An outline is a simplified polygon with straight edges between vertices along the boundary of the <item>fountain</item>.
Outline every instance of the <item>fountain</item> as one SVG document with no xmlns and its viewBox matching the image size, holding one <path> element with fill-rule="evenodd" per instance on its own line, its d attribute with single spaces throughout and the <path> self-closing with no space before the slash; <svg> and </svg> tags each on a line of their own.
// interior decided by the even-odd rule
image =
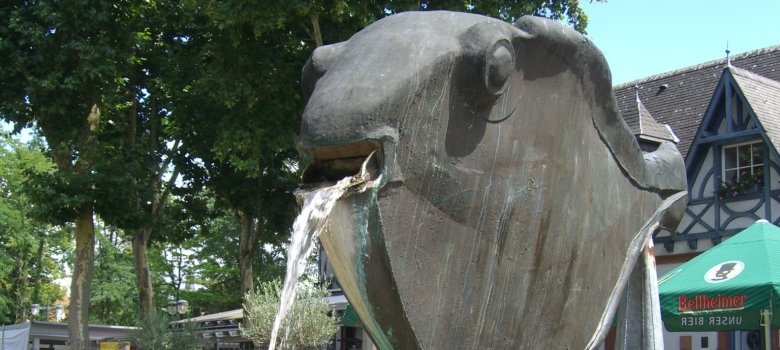
<svg viewBox="0 0 780 350">
<path fill-rule="evenodd" d="M 344 42 L 316 49 L 303 71 L 303 82 L 308 98 L 297 143 L 307 166 L 302 180 L 309 184 L 334 182 L 362 170 L 363 188 L 335 202 L 320 238 L 339 282 L 368 333 L 379 349 L 593 349 L 601 343 L 618 312 L 620 347 L 630 349 L 660 349 L 660 319 L 655 316 L 654 267 L 646 252 L 652 233 L 663 227 L 675 227 L 685 206 L 686 182 L 683 160 L 672 143 L 662 144 L 655 153 L 643 154 L 615 107 L 608 68 L 601 54 L 588 39 L 555 21 L 523 16 L 513 25 L 478 15 L 444 12 L 394 14 L 373 24 Z"/>
<path fill-rule="evenodd" d="M 280 306 L 272 326 L 268 350 L 274 350 L 279 343 L 284 349 L 286 334 L 280 344 L 277 340 L 283 321 L 287 316 L 297 296 L 300 277 L 304 274 L 309 256 L 321 232 L 329 222 L 329 216 L 335 204 L 342 196 L 357 192 L 365 191 L 373 182 L 369 181 L 371 176 L 367 167 L 371 163 L 373 152 L 364 162 L 359 173 L 353 176 L 348 176 L 340 180 L 333 185 L 320 186 L 310 189 L 299 189 L 295 194 L 302 206 L 301 212 L 294 221 L 290 244 L 287 248 L 287 262 L 286 274 L 280 298 Z"/>
</svg>

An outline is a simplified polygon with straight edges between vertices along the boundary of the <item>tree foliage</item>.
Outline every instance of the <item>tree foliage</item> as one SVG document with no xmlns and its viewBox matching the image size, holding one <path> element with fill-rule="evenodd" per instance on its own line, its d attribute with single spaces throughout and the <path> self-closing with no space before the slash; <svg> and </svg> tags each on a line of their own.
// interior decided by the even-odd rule
<svg viewBox="0 0 780 350">
<path fill-rule="evenodd" d="M 589 17 L 580 9 L 579 0 L 555 1 L 534 0 L 520 1 L 486 0 L 475 0 L 469 1 L 453 0 L 420 1 L 407 0 L 385 2 L 391 4 L 391 14 L 408 10 L 419 10 L 423 11 L 440 10 L 445 10 L 475 13 L 501 19 L 508 22 L 512 22 L 525 14 L 545 17 L 557 20 L 564 21 L 580 32 L 585 32 Z"/>
<path fill-rule="evenodd" d="M 166 242 L 154 242 L 150 255 L 150 264 L 161 278 L 156 282 L 158 301 L 164 301 L 165 295 L 189 301 L 192 314 L 197 315 L 241 308 L 242 298 L 239 288 L 235 288 L 240 284 L 239 257 L 237 253 L 239 248 L 240 228 L 234 216 L 226 210 L 213 207 L 213 203 L 204 203 L 206 212 L 195 222 L 178 221 L 179 232 L 176 237 L 169 237 Z M 254 282 L 266 281 L 280 278 L 284 272 L 281 247 L 271 248 L 275 245 L 268 245 L 263 249 L 259 249 L 253 262 Z M 169 208 L 176 208 L 186 203 L 172 203 Z"/>
<path fill-rule="evenodd" d="M 165 139 L 162 131 L 165 96 L 154 75 L 160 66 L 159 53 L 163 50 L 165 42 L 152 27 L 160 27 L 169 12 L 157 12 L 157 2 L 139 1 L 100 2 L 27 1 L 23 2 L 3 2 L 0 8 L 0 54 L 6 59 L 0 73 L 0 117 L 13 122 L 17 128 L 32 127 L 45 137 L 49 155 L 56 165 L 56 170 L 31 177 L 28 194 L 37 205 L 37 215 L 57 224 L 75 222 L 76 251 L 73 269 L 69 321 L 70 342 L 75 349 L 86 347 L 89 298 L 93 268 L 95 240 L 93 216 L 95 212 L 106 222 L 125 229 L 147 229 L 140 233 L 137 271 L 144 274 L 140 281 L 146 281 L 145 250 L 156 210 L 163 201 L 160 195 L 161 160 L 166 154 L 160 146 Z M 151 292 L 148 284 L 138 283 L 142 306 Z"/>
<path fill-rule="evenodd" d="M 92 284 L 90 303 L 90 321 L 94 324 L 105 324 L 112 325 L 133 326 L 139 318 L 138 302 L 134 288 L 128 288 L 129 284 L 134 278 L 134 267 L 131 243 L 122 236 L 116 228 L 103 226 L 96 232 L 97 240 L 95 271 Z"/>
<path fill-rule="evenodd" d="M 216 206 L 232 214 L 240 229 L 238 248 L 240 283 L 240 295 L 253 288 L 253 270 L 255 255 L 264 244 L 279 244 L 287 238 L 295 206 L 292 194 L 298 176 L 294 161 L 296 153 L 292 141 L 299 125 L 297 115 L 302 105 L 302 97 L 297 83 L 300 67 L 291 62 L 303 62 L 307 54 L 300 44 L 301 28 L 285 26 L 293 8 L 283 2 L 257 3 L 234 1 L 190 1 L 187 8 L 195 24 L 188 29 L 174 59 L 187 69 L 170 72 L 170 81 L 179 83 L 172 93 L 177 113 L 176 133 L 182 140 L 182 152 L 190 156 L 175 160 L 183 175 L 196 188 L 207 188 L 214 196 Z"/>
<path fill-rule="evenodd" d="M 42 304 L 62 299 L 65 291 L 53 281 L 61 276 L 63 261 L 56 261 L 55 257 L 62 256 L 69 247 L 66 238 L 67 227 L 52 227 L 31 217 L 34 205 L 24 193 L 25 183 L 31 173 L 45 172 L 54 167 L 35 145 L 26 145 L 5 135 L 0 137 L 0 323 L 22 322 L 30 317 L 29 306 L 34 303 Z"/>
</svg>

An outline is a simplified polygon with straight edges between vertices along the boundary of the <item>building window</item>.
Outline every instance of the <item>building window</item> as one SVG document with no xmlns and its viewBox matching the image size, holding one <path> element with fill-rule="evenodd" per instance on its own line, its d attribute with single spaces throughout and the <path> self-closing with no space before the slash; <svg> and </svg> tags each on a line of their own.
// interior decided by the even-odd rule
<svg viewBox="0 0 780 350">
<path fill-rule="evenodd" d="M 764 163 L 763 154 L 763 142 L 757 142 L 733 145 L 723 147 L 723 181 L 735 183 L 746 180 L 748 178 L 754 178 L 763 177 L 763 167 Z"/>
<path fill-rule="evenodd" d="M 720 185 L 716 191 L 721 198 L 735 197 L 741 194 L 756 192 L 763 188 L 764 160 L 764 146 L 762 142 L 754 142 L 723 146 L 722 151 L 723 171 Z"/>
</svg>

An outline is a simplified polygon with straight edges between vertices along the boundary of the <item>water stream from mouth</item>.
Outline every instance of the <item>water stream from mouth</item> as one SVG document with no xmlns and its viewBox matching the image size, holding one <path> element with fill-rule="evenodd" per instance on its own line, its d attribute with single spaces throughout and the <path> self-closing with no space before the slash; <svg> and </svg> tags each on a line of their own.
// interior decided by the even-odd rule
<svg viewBox="0 0 780 350">
<path fill-rule="evenodd" d="M 315 245 L 323 228 L 327 225 L 328 216 L 338 200 L 346 194 L 364 191 L 377 183 L 375 163 L 375 153 L 371 152 L 366 158 L 356 175 L 343 178 L 334 185 L 310 190 L 298 190 L 295 194 L 302 202 L 302 210 L 294 222 L 290 245 L 287 250 L 287 269 L 278 312 L 274 320 L 268 350 L 276 349 L 278 336 L 281 326 L 297 296 L 299 279 L 306 269 L 307 259 Z M 287 331 L 278 347 L 283 350 Z"/>
<path fill-rule="evenodd" d="M 280 328 L 297 296 L 298 280 L 305 271 L 307 263 L 307 258 L 311 253 L 320 234 L 327 224 L 328 216 L 338 199 L 350 191 L 362 191 L 366 189 L 366 185 L 364 170 L 359 174 L 347 177 L 339 181 L 334 185 L 307 191 L 296 191 L 296 196 L 303 199 L 301 212 L 294 222 L 291 240 L 287 250 L 287 266 L 286 275 L 281 297 L 279 310 L 275 318 L 270 339 L 269 350 L 274 350 L 277 344 Z M 286 333 L 278 347 L 283 350 L 286 337 Z"/>
<path fill-rule="evenodd" d="M 298 194 L 303 197 L 302 210 L 294 222 L 291 240 L 287 250 L 287 266 L 286 275 L 281 297 L 279 310 L 274 321 L 268 350 L 274 350 L 276 345 L 280 326 L 290 309 L 297 296 L 297 289 L 298 280 L 305 270 L 306 266 L 306 259 L 310 254 L 321 231 L 326 224 L 327 218 L 335 203 L 346 192 L 353 177 L 346 177 L 333 186 L 322 188 L 312 191 Z M 278 348 L 283 349 L 285 336 Z"/>
</svg>

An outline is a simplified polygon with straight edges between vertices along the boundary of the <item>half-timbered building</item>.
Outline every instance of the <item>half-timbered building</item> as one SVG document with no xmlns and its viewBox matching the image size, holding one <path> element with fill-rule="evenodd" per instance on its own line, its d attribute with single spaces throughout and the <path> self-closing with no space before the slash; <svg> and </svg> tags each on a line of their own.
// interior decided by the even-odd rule
<svg viewBox="0 0 780 350">
<path fill-rule="evenodd" d="M 666 272 L 726 239 L 760 219 L 766 219 L 776 225 L 780 224 L 780 114 L 780 46 L 774 46 L 654 76 L 617 86 L 614 90 L 618 104 L 625 120 L 634 133 L 643 150 L 651 152 L 661 141 L 674 141 L 685 158 L 689 194 L 687 210 L 676 232 L 660 232 L 654 237 L 659 274 Z M 755 349 L 756 334 L 750 332 L 690 333 L 665 333 L 666 349 Z M 778 336 L 774 333 L 772 349 L 778 349 Z"/>
</svg>

